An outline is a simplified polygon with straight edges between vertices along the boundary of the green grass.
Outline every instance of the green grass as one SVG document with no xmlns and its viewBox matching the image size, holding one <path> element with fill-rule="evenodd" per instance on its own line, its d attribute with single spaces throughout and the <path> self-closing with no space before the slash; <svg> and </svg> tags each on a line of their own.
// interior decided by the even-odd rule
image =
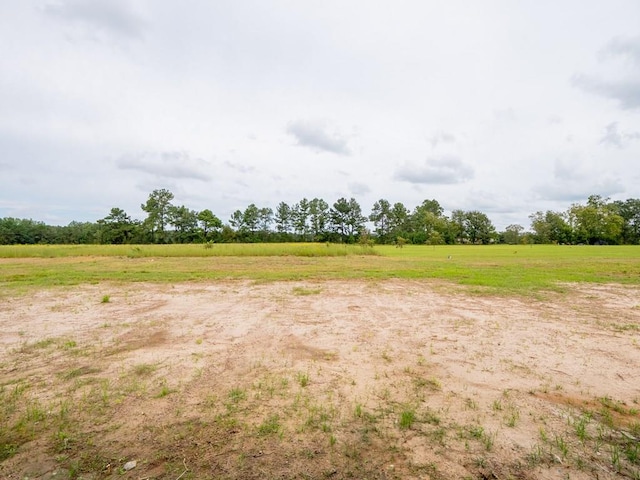
<svg viewBox="0 0 640 480">
<path fill-rule="evenodd" d="M 501 245 L 489 246 L 407 246 L 401 249 L 390 246 L 378 246 L 366 250 L 357 245 L 297 244 L 220 244 L 207 249 L 200 245 L 155 245 L 133 246 L 128 245 L 0 246 L 0 290 L 107 282 L 169 282 L 244 279 L 260 281 L 291 280 L 362 279 L 439 279 L 479 289 L 483 293 L 534 294 L 543 290 L 562 290 L 562 283 L 576 282 L 640 284 L 640 246 L 566 246 L 544 245 L 522 246 Z"/>
</svg>

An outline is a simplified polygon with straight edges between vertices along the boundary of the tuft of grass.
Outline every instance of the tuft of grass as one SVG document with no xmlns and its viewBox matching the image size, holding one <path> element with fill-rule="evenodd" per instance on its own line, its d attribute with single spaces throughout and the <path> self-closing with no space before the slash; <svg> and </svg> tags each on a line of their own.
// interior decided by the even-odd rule
<svg viewBox="0 0 640 480">
<path fill-rule="evenodd" d="M 280 420 L 278 415 L 275 414 L 268 417 L 259 425 L 257 430 L 258 436 L 266 436 L 276 434 L 280 432 L 281 428 Z"/>
<path fill-rule="evenodd" d="M 102 298 L 101 303 L 109 303 L 110 301 L 110 295 L 104 295 Z"/>
<path fill-rule="evenodd" d="M 295 287 L 292 289 L 292 293 L 297 296 L 303 296 L 316 295 L 321 293 L 323 289 L 319 288 L 311 288 L 299 287 Z"/>
<path fill-rule="evenodd" d="M 308 373 L 298 372 L 297 376 L 296 377 L 298 382 L 300 386 L 304 388 L 304 387 L 308 386 L 309 382 L 309 375 Z"/>
<path fill-rule="evenodd" d="M 415 409 L 411 408 L 405 408 L 400 414 L 398 424 L 401 429 L 410 429 L 416 420 L 416 414 Z"/>
</svg>

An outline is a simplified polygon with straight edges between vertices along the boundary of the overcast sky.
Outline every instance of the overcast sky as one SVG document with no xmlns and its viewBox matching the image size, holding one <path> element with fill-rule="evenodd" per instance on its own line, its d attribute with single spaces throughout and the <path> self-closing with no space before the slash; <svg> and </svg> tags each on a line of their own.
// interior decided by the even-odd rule
<svg viewBox="0 0 640 480">
<path fill-rule="evenodd" d="M 135 218 L 145 218 L 140 206 L 154 189 L 167 188 L 175 194 L 174 204 L 197 210 L 209 208 L 226 223 L 231 213 L 252 203 L 265 208 L 319 196 L 332 205 L 339 197 L 356 197 L 367 216 L 374 202 L 382 197 L 412 209 L 426 199 L 438 199 L 448 216 L 453 209 L 484 211 L 499 230 L 515 222 L 529 228 L 529 214 L 539 210 L 563 211 L 594 193 L 615 199 L 640 198 L 640 2 L 633 0 L 427 1 L 325 0 L 321 1 L 217 0 L 5 0 L 0 2 L 0 217 L 32 218 L 51 224 L 98 220 L 118 206 Z"/>
</svg>

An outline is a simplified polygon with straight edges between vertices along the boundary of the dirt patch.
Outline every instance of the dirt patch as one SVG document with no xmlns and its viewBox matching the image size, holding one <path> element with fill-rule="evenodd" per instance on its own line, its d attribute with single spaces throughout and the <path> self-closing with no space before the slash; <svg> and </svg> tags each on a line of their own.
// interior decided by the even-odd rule
<svg viewBox="0 0 640 480">
<path fill-rule="evenodd" d="M 640 478 L 640 291 L 634 287 L 570 285 L 564 294 L 549 294 L 544 300 L 477 296 L 439 282 L 393 280 L 266 283 L 228 282 L 168 285 L 97 285 L 39 291 L 27 297 L 5 297 L 0 300 L 1 478 L 397 478 Z M 138 462 L 131 471 L 123 470 L 129 460 Z"/>
</svg>

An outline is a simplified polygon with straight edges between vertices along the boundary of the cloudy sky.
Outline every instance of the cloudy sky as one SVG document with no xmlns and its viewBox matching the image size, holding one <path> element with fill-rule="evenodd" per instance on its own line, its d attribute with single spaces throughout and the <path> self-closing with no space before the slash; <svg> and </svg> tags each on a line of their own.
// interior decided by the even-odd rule
<svg viewBox="0 0 640 480">
<path fill-rule="evenodd" d="M 595 193 L 615 199 L 640 198 L 640 2 L 633 0 L 422 1 L 332 0 L 3 0 L 0 4 L 0 217 L 31 218 L 53 224 L 100 220 L 114 207 L 121 207 L 134 218 L 145 218 L 140 206 L 154 189 L 167 188 L 175 194 L 174 204 L 198 210 L 209 208 L 226 223 L 231 213 L 252 203 L 265 208 L 319 196 L 331 204 L 341 197 L 356 197 L 366 214 L 380 197 L 413 208 L 426 199 L 437 199 L 448 214 L 455 209 L 484 211 L 499 230 L 514 222 L 529 228 L 528 215 L 538 210 L 563 210 Z"/>
</svg>

